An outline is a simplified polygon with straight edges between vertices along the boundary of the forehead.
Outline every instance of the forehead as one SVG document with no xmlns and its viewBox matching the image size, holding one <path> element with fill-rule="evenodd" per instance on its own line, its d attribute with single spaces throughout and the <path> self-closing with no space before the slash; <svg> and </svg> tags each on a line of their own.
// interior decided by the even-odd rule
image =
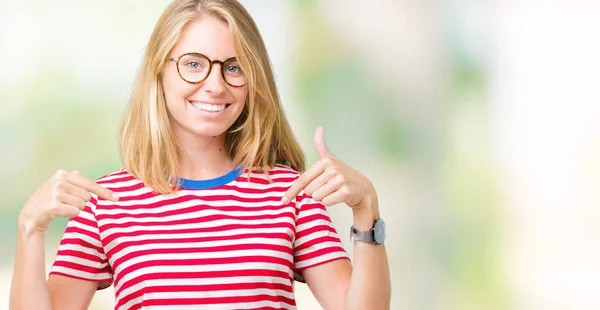
<svg viewBox="0 0 600 310">
<path fill-rule="evenodd" d="M 205 14 L 189 23 L 184 29 L 178 42 L 173 49 L 173 56 L 178 56 L 185 53 L 195 52 L 203 54 L 212 59 L 218 59 L 222 60 L 236 56 L 233 39 L 226 21 L 209 14 Z"/>
</svg>

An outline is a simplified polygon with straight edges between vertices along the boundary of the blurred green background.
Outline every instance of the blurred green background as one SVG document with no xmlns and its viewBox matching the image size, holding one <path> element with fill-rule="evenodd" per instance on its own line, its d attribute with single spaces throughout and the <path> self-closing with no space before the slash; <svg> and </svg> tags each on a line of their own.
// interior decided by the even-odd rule
<svg viewBox="0 0 600 310">
<path fill-rule="evenodd" d="M 535 0 L 524 3 L 496 1 L 340 0 L 242 0 L 259 26 L 271 57 L 285 110 L 311 165 L 318 159 L 311 140 L 316 126 L 324 125 L 327 143 L 334 154 L 369 177 L 378 189 L 381 213 L 388 224 L 387 248 L 392 272 L 392 309 L 600 309 L 600 251 L 596 250 L 600 236 L 600 163 L 600 95 L 597 90 L 600 80 L 600 40 L 597 35 L 600 5 L 593 2 L 567 2 L 550 5 Z M 0 309 L 7 309 L 18 212 L 31 193 L 57 169 L 77 169 L 90 178 L 96 178 L 121 167 L 117 146 L 117 130 L 133 78 L 154 24 L 169 1 L 30 1 L 0 0 L 0 191 Z M 353 252 L 346 233 L 352 221 L 349 209 L 337 205 L 329 211 L 347 250 Z M 67 219 L 57 219 L 47 233 L 47 265 L 51 264 Z M 298 309 L 320 309 L 305 285 L 297 285 Z M 114 306 L 111 288 L 97 293 L 90 309 L 108 309 Z"/>
</svg>

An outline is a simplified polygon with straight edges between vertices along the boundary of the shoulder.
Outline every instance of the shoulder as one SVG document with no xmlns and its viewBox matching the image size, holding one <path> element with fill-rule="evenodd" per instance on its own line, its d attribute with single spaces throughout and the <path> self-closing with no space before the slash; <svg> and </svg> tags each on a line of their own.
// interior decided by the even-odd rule
<svg viewBox="0 0 600 310">
<path fill-rule="evenodd" d="M 240 176 L 237 179 L 235 185 L 236 188 L 245 190 L 248 189 L 253 191 L 256 190 L 263 194 L 269 192 L 281 196 L 287 191 L 298 178 L 300 174 L 298 171 L 286 166 L 280 164 L 264 169 L 260 168 L 244 169 Z"/>
<path fill-rule="evenodd" d="M 300 176 L 299 172 L 287 166 L 278 164 L 265 170 L 255 168 L 251 170 L 247 169 L 244 172 L 241 176 L 241 178 L 245 178 L 250 177 L 250 182 L 265 183 L 283 183 L 292 182 Z"/>
<path fill-rule="evenodd" d="M 269 173 L 271 176 L 292 177 L 299 177 L 300 173 L 297 171 L 287 166 L 279 164 L 278 164 L 273 167 L 269 169 Z"/>
<path fill-rule="evenodd" d="M 270 182 L 271 186 L 272 186 L 280 191 L 280 195 L 281 197 L 290 189 L 300 176 L 301 174 L 300 172 L 294 169 L 284 165 L 278 164 L 268 170 L 269 174 Z M 297 208 L 304 204 L 316 203 L 312 198 L 305 193 L 302 189 L 298 194 L 293 200 L 296 204 Z M 266 176 L 263 175 L 266 181 Z"/>
<path fill-rule="evenodd" d="M 142 181 L 138 179 L 123 168 L 112 172 L 103 176 L 99 177 L 96 181 L 96 183 L 108 189 L 115 190 L 124 187 L 129 187 L 137 185 L 142 183 Z"/>
</svg>

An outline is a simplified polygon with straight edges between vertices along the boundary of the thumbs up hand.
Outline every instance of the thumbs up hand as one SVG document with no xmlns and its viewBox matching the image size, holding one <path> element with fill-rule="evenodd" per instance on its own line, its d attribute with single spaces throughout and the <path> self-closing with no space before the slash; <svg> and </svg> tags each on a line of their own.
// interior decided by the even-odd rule
<svg viewBox="0 0 600 310">
<path fill-rule="evenodd" d="M 377 206 L 377 195 L 374 187 L 371 181 L 359 172 L 345 164 L 334 156 L 328 149 L 324 139 L 324 131 L 322 127 L 318 127 L 315 132 L 314 141 L 314 145 L 320 157 L 320 159 L 314 165 L 301 175 L 285 193 L 282 199 L 282 203 L 287 203 L 296 197 L 302 190 L 316 201 L 320 202 L 326 206 L 331 206 L 343 202 L 355 211 L 364 209 L 366 207 L 371 208 Z"/>
</svg>

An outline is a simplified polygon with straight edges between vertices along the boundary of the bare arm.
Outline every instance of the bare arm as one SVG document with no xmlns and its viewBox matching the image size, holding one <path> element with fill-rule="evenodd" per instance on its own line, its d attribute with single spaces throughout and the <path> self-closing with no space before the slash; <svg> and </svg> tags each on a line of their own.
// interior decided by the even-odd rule
<svg viewBox="0 0 600 310">
<path fill-rule="evenodd" d="M 16 255 L 11 286 L 9 309 L 14 310 L 28 309 L 43 310 L 74 310 L 87 309 L 97 288 L 97 282 L 87 281 L 55 275 L 51 275 L 46 282 L 44 239 L 44 233 L 39 231 L 28 234 L 24 228 L 20 227 L 17 236 L 17 242 Z"/>
<path fill-rule="evenodd" d="M 12 310 L 31 309 L 48 310 L 52 309 L 49 295 L 46 286 L 44 242 L 44 236 L 43 232 L 26 233 L 24 227 L 19 227 L 17 235 L 16 255 L 11 286 L 9 308 Z M 36 296 L 36 298 L 31 298 L 31 296 Z"/>
<path fill-rule="evenodd" d="M 311 290 L 321 305 L 326 309 L 371 309 L 369 310 L 390 309 L 391 289 L 388 260 L 384 245 L 377 245 L 354 241 L 354 268 L 346 260 L 338 260 L 305 269 L 303 275 Z M 300 176 L 286 192 L 281 200 L 285 203 L 289 201 L 303 190 L 309 196 L 327 206 L 344 203 L 352 209 L 355 228 L 364 231 L 370 230 L 375 219 L 379 218 L 378 200 L 376 191 L 372 183 L 363 175 L 332 155 L 325 143 L 323 130 L 320 126 L 315 132 L 314 144 L 321 158 L 318 162 Z"/>
<path fill-rule="evenodd" d="M 389 266 L 386 250 L 384 245 L 378 245 L 370 244 L 358 241 L 354 241 L 353 271 L 349 286 L 345 295 L 346 309 L 389 309 L 391 297 L 391 284 Z M 354 210 L 354 226 L 358 229 L 364 231 L 371 229 L 374 219 L 379 217 L 378 212 L 372 207 L 365 206 L 363 210 Z"/>
<path fill-rule="evenodd" d="M 82 280 L 59 275 L 52 274 L 49 277 L 47 285 L 52 304 L 52 309 L 59 310 L 84 310 L 88 308 L 96 291 L 98 286 L 98 282 Z"/>
<path fill-rule="evenodd" d="M 313 294 L 324 309 L 390 309 L 391 289 L 388 260 L 384 245 L 375 245 L 354 241 L 354 251 L 353 266 L 346 260 L 338 260 L 304 270 L 303 275 Z M 365 209 L 363 214 L 360 210 L 354 213 L 354 226 L 361 230 L 370 230 L 374 218 L 379 216 Z"/>
<path fill-rule="evenodd" d="M 17 238 L 16 253 L 10 294 L 9 309 L 14 310 L 41 310 L 86 309 L 90 302 L 97 287 L 97 283 L 89 281 L 68 278 L 61 276 L 51 276 L 47 284 L 46 280 L 44 238 L 44 233 L 52 220 L 58 216 L 69 217 L 76 216 L 90 199 L 91 192 L 111 200 L 116 200 L 112 192 L 85 178 L 78 173 L 60 170 L 51 177 L 31 196 L 23 207 L 19 216 Z"/>
</svg>

